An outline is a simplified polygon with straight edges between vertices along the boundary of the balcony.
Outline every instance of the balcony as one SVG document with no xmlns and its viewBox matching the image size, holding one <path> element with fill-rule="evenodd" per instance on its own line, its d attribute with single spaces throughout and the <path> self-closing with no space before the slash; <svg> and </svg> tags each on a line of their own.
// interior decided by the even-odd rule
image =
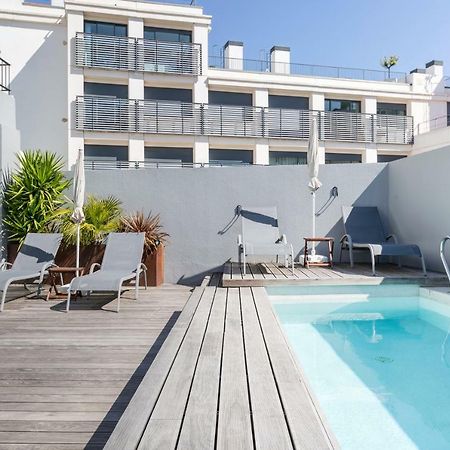
<svg viewBox="0 0 450 450">
<path fill-rule="evenodd" d="M 2 91 L 6 92 L 10 92 L 10 64 L 4 60 L 5 59 L 0 58 L 0 92 Z"/>
<path fill-rule="evenodd" d="M 108 36 L 83 33 L 77 33 L 75 58 L 77 67 L 86 67 L 145 72 L 190 75 L 201 75 L 201 63 L 202 53 L 200 44 L 176 42 L 155 41 L 125 37 Z"/>
<path fill-rule="evenodd" d="M 239 70 L 249 72 L 281 73 L 287 75 L 332 78 L 373 81 L 401 83 L 407 83 L 407 74 L 403 72 L 397 72 L 391 71 L 390 76 L 387 71 L 379 70 L 320 65 L 312 65 L 296 63 L 276 63 L 277 72 L 273 72 L 272 64 L 270 58 L 265 60 L 228 58 L 221 56 L 209 55 L 209 67 L 214 69 L 235 70 Z"/>
<path fill-rule="evenodd" d="M 409 116 L 382 115 L 304 110 L 297 110 L 236 106 L 199 104 L 163 101 L 118 99 L 113 97 L 85 96 L 76 99 L 76 126 L 77 130 L 159 134 L 181 134 L 214 136 L 295 139 L 308 139 L 312 115 L 318 116 L 319 136 L 321 140 L 332 141 L 390 144 L 413 144 L 413 118 Z"/>
</svg>

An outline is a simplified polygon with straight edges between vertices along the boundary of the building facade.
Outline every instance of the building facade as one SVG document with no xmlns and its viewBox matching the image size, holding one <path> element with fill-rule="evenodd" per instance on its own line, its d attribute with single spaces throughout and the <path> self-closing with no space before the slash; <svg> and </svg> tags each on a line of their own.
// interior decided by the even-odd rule
<svg viewBox="0 0 450 450">
<path fill-rule="evenodd" d="M 34 4 L 20 0 L 3 0 L 0 6 L 0 56 L 11 64 L 11 91 L 16 100 L 16 125 L 21 133 L 22 148 L 42 148 L 61 154 L 70 168 L 74 164 L 78 148 L 84 148 L 86 160 L 94 167 L 138 167 L 147 164 L 300 164 L 306 162 L 306 152 L 312 117 L 317 118 L 322 163 L 387 161 L 411 154 L 416 134 L 427 132 L 438 119 L 447 118 L 450 89 L 446 89 L 442 62 L 434 60 L 408 74 L 370 70 L 296 64 L 291 62 L 289 47 L 274 46 L 267 61 L 245 60 L 243 43 L 227 41 L 220 56 L 208 55 L 211 18 L 200 7 L 129 0 L 52 0 L 49 5 Z"/>
</svg>

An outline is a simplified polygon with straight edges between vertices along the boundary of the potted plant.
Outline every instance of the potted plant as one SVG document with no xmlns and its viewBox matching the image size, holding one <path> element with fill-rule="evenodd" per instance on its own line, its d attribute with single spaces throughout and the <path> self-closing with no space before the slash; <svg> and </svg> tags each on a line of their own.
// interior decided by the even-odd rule
<svg viewBox="0 0 450 450">
<path fill-rule="evenodd" d="M 87 271 L 94 262 L 101 263 L 103 256 L 105 243 L 107 235 L 111 232 L 118 231 L 122 212 L 120 200 L 112 196 L 105 198 L 101 198 L 91 195 L 89 195 L 83 209 L 85 215 L 85 219 L 80 228 L 80 263 Z M 53 231 L 62 232 L 63 236 L 63 243 L 56 257 L 56 263 L 61 266 L 75 266 L 76 262 L 76 244 L 77 226 L 71 219 L 73 208 L 66 206 L 55 220 L 50 224 L 49 228 Z"/>
<path fill-rule="evenodd" d="M 53 153 L 36 150 L 29 150 L 17 155 L 18 161 L 17 170 L 4 176 L 2 183 L 2 197 L 4 212 L 3 223 L 6 227 L 8 238 L 8 258 L 10 262 L 14 261 L 19 246 L 29 232 L 45 232 L 48 224 L 62 214 L 60 207 L 67 201 L 63 193 L 70 187 L 70 181 L 65 178 L 62 171 L 63 167 L 62 158 Z"/>
<path fill-rule="evenodd" d="M 143 261 L 147 268 L 147 278 L 149 286 L 158 286 L 164 283 L 164 245 L 169 235 L 163 231 L 159 215 L 152 215 L 151 213 L 146 216 L 142 211 L 129 215 L 123 216 L 120 221 L 120 230 L 124 232 L 145 232 L 145 243 Z M 144 282 L 141 277 L 141 284 Z"/>
</svg>

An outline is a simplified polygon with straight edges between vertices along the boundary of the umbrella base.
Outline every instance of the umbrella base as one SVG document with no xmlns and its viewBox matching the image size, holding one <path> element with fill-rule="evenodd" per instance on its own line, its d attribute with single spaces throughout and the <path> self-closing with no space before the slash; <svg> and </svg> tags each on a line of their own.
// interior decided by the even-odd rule
<svg viewBox="0 0 450 450">
<path fill-rule="evenodd" d="M 307 263 L 318 264 L 323 263 L 327 263 L 329 262 L 329 258 L 323 255 L 320 255 L 316 254 L 314 255 L 308 255 L 307 258 Z M 300 255 L 299 260 L 300 264 L 304 265 L 305 264 L 305 260 L 304 255 Z"/>
</svg>

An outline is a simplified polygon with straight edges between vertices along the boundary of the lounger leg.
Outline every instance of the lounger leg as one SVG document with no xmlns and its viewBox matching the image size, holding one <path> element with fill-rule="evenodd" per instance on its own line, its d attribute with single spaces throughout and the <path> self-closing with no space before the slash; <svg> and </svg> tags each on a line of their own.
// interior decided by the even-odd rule
<svg viewBox="0 0 450 450">
<path fill-rule="evenodd" d="M 120 309 L 120 305 L 121 291 L 121 285 L 119 288 L 117 302 L 117 311 L 118 313 Z"/>
<path fill-rule="evenodd" d="M 2 296 L 0 308 L 0 312 L 3 312 L 5 300 L 6 298 L 7 289 L 6 286 L 2 293 Z"/>
<path fill-rule="evenodd" d="M 425 278 L 427 275 L 426 267 L 425 262 L 423 255 L 421 255 L 421 259 L 423 274 Z"/>
<path fill-rule="evenodd" d="M 375 264 L 375 256 L 372 248 L 371 247 L 369 248 L 371 256 L 372 270 L 372 275 L 374 276 L 376 275 Z"/>
<path fill-rule="evenodd" d="M 69 285 L 67 300 L 66 305 L 66 312 L 69 312 L 70 306 L 71 294 L 71 290 Z"/>
<path fill-rule="evenodd" d="M 136 276 L 135 294 L 135 300 L 138 300 L 139 294 L 139 273 L 137 273 Z"/>
<path fill-rule="evenodd" d="M 243 274 L 245 277 L 246 273 L 246 260 L 245 249 L 242 256 L 243 266 Z"/>
<path fill-rule="evenodd" d="M 352 247 L 349 247 L 349 253 L 350 265 L 352 269 L 354 266 L 353 250 Z"/>
<path fill-rule="evenodd" d="M 145 270 L 143 272 L 144 276 L 144 280 L 145 290 L 147 290 L 147 274 Z"/>
</svg>

